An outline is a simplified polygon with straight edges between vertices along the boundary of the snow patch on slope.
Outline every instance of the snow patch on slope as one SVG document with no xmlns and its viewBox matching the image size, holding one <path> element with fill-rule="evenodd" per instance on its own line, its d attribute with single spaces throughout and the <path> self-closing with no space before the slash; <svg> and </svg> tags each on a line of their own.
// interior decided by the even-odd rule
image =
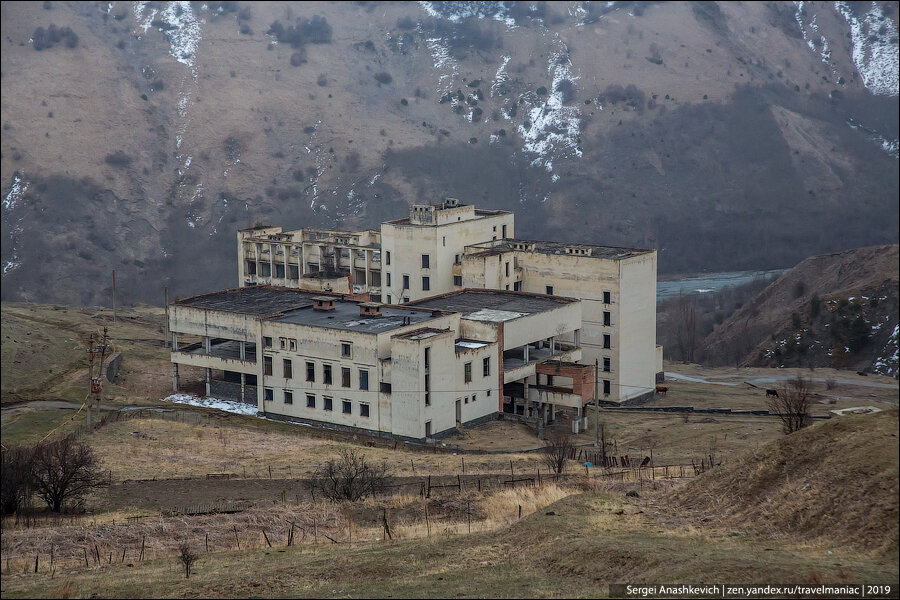
<svg viewBox="0 0 900 600">
<path fill-rule="evenodd" d="M 482 19 L 488 18 L 505 23 L 510 29 L 515 27 L 515 21 L 509 14 L 507 3 L 502 1 L 452 1 L 432 2 L 422 1 L 418 4 L 428 15 L 434 18 L 443 18 L 455 23 L 471 17 Z"/>
<path fill-rule="evenodd" d="M 898 345 L 898 333 L 900 333 L 900 325 L 895 325 L 894 329 L 890 338 L 874 362 L 873 369 L 875 373 L 896 377 L 900 368 L 900 345 Z"/>
<path fill-rule="evenodd" d="M 852 48 L 852 59 L 867 89 L 876 95 L 900 96 L 900 82 L 898 78 L 900 63 L 898 56 L 898 31 L 892 20 L 885 15 L 882 9 L 876 2 L 872 2 L 871 8 L 859 19 L 846 1 L 835 2 L 835 10 L 849 23 Z"/>
<path fill-rule="evenodd" d="M 246 403 L 226 400 L 222 400 L 210 397 L 204 398 L 186 394 L 173 394 L 162 400 L 165 402 L 170 402 L 213 409 L 236 414 L 248 415 L 252 416 L 257 414 L 258 411 L 256 406 Z"/>
<path fill-rule="evenodd" d="M 560 83 L 565 80 L 575 81 L 579 78 L 571 73 L 572 64 L 565 44 L 560 41 L 560 49 L 550 53 L 548 71 L 552 78 L 549 96 L 544 104 L 531 109 L 528 116 L 529 128 L 524 123 L 517 128 L 524 142 L 522 152 L 537 155 L 530 163 L 534 166 L 543 166 L 548 172 L 552 172 L 554 158 L 563 158 L 571 156 L 582 157 L 582 152 L 579 143 L 581 113 L 577 104 L 567 105 L 563 103 L 563 92 L 557 89 Z"/>
<path fill-rule="evenodd" d="M 18 255 L 16 246 L 23 230 L 21 223 L 23 216 L 13 218 L 13 213 L 24 204 L 24 196 L 28 189 L 28 185 L 19 174 L 15 172 L 9 193 L 2 199 L 2 218 L 10 224 L 9 235 L 9 255 L 3 263 L 2 272 L 4 276 L 22 266 Z"/>
</svg>

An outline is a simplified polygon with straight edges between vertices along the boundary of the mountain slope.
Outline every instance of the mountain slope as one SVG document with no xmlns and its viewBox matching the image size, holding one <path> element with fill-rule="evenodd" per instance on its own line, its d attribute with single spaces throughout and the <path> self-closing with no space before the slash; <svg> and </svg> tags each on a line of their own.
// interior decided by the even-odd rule
<svg viewBox="0 0 900 600">
<path fill-rule="evenodd" d="M 898 373 L 898 313 L 900 309 L 898 289 L 900 256 L 897 245 L 872 247 L 808 258 L 784 274 L 733 313 L 701 343 L 707 362 L 718 364 L 745 364 L 755 366 L 827 366 L 868 370 L 896 377 Z"/>
<path fill-rule="evenodd" d="M 440 3 L 419 4 L 178 2 L 5 3 L 2 24 L 2 249 L 4 299 L 107 302 L 110 270 L 116 268 L 122 298 L 158 301 L 163 284 L 180 296 L 234 283 L 234 230 L 260 219 L 294 227 L 309 225 L 367 227 L 404 213 L 409 204 L 451 195 L 486 206 L 516 210 L 519 235 L 659 248 L 662 272 L 783 267 L 811 254 L 897 240 L 897 18 L 893 3 L 868 5 L 819 3 Z"/>
</svg>

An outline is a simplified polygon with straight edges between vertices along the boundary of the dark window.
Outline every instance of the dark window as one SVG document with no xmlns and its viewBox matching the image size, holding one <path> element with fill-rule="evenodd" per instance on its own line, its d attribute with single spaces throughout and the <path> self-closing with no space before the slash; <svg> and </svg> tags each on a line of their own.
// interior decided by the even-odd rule
<svg viewBox="0 0 900 600">
<path fill-rule="evenodd" d="M 609 357 L 604 357 L 603 360 L 603 371 L 606 372 L 610 372 L 611 370 L 611 358 Z"/>
<path fill-rule="evenodd" d="M 289 342 L 289 348 L 291 351 L 295 351 L 296 349 L 296 340 L 294 339 L 290 339 Z"/>
<path fill-rule="evenodd" d="M 425 424 L 425 437 L 431 437 L 432 433 L 432 425 L 431 421 L 426 421 Z"/>
<path fill-rule="evenodd" d="M 428 277 L 422 277 L 422 291 L 426 291 L 430 290 L 430 278 Z"/>
<path fill-rule="evenodd" d="M 472 397 L 472 401 L 473 403 L 476 402 L 477 398 L 477 394 L 473 394 Z"/>
<path fill-rule="evenodd" d="M 292 404 L 293 402 L 293 397 L 292 392 L 285 390 L 283 394 L 284 394 L 284 403 L 287 404 Z"/>
<path fill-rule="evenodd" d="M 265 336 L 264 338 L 263 336 L 264 347 L 267 348 L 271 348 L 273 342 L 272 337 Z"/>
<path fill-rule="evenodd" d="M 548 295 L 552 295 L 553 293 L 553 286 L 546 286 L 546 294 Z"/>
<path fill-rule="evenodd" d="M 423 254 L 421 257 L 421 262 L 422 268 L 430 268 L 430 256 L 427 254 Z"/>
<path fill-rule="evenodd" d="M 271 264 L 268 262 L 261 262 L 260 265 L 261 275 L 264 277 L 269 277 L 271 274 Z"/>
<path fill-rule="evenodd" d="M 386 302 L 387 304 L 391 304 L 392 302 L 392 298 L 390 294 L 389 293 L 386 297 Z"/>
<path fill-rule="evenodd" d="M 369 404 L 364 403 L 360 403 L 360 416 L 363 417 L 369 417 Z"/>
<path fill-rule="evenodd" d="M 507 225 L 505 224 L 503 225 L 502 226 L 502 237 L 505 239 L 507 236 Z"/>
<path fill-rule="evenodd" d="M 368 372 L 367 370 L 359 370 L 359 390 L 369 390 Z"/>
<path fill-rule="evenodd" d="M 609 395 L 611 391 L 611 384 L 610 380 L 604 380 L 603 383 L 603 392 L 605 395 Z"/>
<path fill-rule="evenodd" d="M 299 270 L 299 266 L 297 265 L 289 265 L 289 278 L 292 279 L 296 280 L 300 278 Z"/>
<path fill-rule="evenodd" d="M 323 365 L 323 383 L 327 385 L 331 385 L 333 383 L 332 378 L 332 369 L 331 365 Z"/>
<path fill-rule="evenodd" d="M 513 290 L 516 291 L 521 291 L 521 281 L 515 281 L 514 284 Z"/>
<path fill-rule="evenodd" d="M 473 363 L 469 362 L 464 364 L 464 382 L 469 384 L 472 380 L 472 364 Z"/>
<path fill-rule="evenodd" d="M 281 339 L 280 337 L 280 347 L 282 350 L 286 349 L 287 345 L 287 339 L 282 337 Z"/>
<path fill-rule="evenodd" d="M 460 276 L 453 276 L 453 284 L 456 286 L 462 286 L 462 277 Z"/>
<path fill-rule="evenodd" d="M 315 395 L 307 394 L 306 398 L 307 402 L 307 408 L 315 408 L 316 406 L 316 397 Z"/>
<path fill-rule="evenodd" d="M 606 304 L 610 304 L 611 302 L 611 292 L 609 291 L 604 291 L 603 294 L 603 303 Z"/>
<path fill-rule="evenodd" d="M 342 367 L 342 387 L 350 387 L 351 381 L 351 372 L 350 368 L 346 367 Z"/>
<path fill-rule="evenodd" d="M 487 357 L 483 359 L 483 376 L 487 377 L 488 376 L 490 375 L 490 357 Z"/>
<path fill-rule="evenodd" d="M 306 382 L 315 382 L 315 364 L 312 362 L 306 362 Z"/>
<path fill-rule="evenodd" d="M 275 267 L 276 273 L 276 277 L 279 278 L 284 278 L 285 276 L 285 269 L 284 264 L 280 263 L 276 263 Z"/>
<path fill-rule="evenodd" d="M 469 398 L 467 395 L 464 399 L 464 404 L 468 404 L 469 402 Z"/>
<path fill-rule="evenodd" d="M 264 401 L 272 401 L 274 397 L 274 394 L 273 389 L 269 388 L 264 388 Z"/>
<path fill-rule="evenodd" d="M 426 347 L 424 350 L 424 365 L 427 369 L 430 365 L 430 347 Z"/>
<path fill-rule="evenodd" d="M 407 275 L 403 275 L 403 289 L 408 291 L 409 287 L 409 276 Z"/>
<path fill-rule="evenodd" d="M 342 403 L 342 412 L 345 414 L 351 414 L 352 410 L 352 404 L 351 402 L 347 400 L 343 400 Z"/>
<path fill-rule="evenodd" d="M 603 316 L 603 325 L 606 326 L 610 326 L 611 324 L 611 313 L 608 311 L 604 311 Z"/>
<path fill-rule="evenodd" d="M 391 263 L 391 253 L 390 251 L 386 251 L 385 259 L 386 257 L 385 263 L 386 265 L 390 265 Z"/>
<path fill-rule="evenodd" d="M 292 361 L 284 358 L 283 363 L 283 375 L 286 380 L 292 378 Z"/>
<path fill-rule="evenodd" d="M 323 397 L 324 404 L 323 409 L 326 411 L 332 411 L 333 409 L 333 402 L 332 398 L 328 397 Z"/>
<path fill-rule="evenodd" d="M 351 357 L 351 343 L 346 342 L 342 342 L 341 345 L 341 353 L 342 357 Z"/>
<path fill-rule="evenodd" d="M 505 276 L 509 277 L 509 273 L 510 269 L 509 270 L 510 263 L 507 261 L 505 264 Z"/>
<path fill-rule="evenodd" d="M 257 270 L 256 269 L 256 263 L 257 262 L 248 260 L 247 263 L 247 274 L 250 275 L 256 275 Z"/>
<path fill-rule="evenodd" d="M 389 272 L 387 273 L 386 274 L 386 286 L 389 287 L 391 286 L 391 273 Z"/>
<path fill-rule="evenodd" d="M 608 334 L 604 334 L 603 337 L 603 348 L 606 349 L 611 349 L 611 336 Z"/>
<path fill-rule="evenodd" d="M 264 356 L 264 375 L 268 376 L 272 376 L 273 366 L 273 362 L 271 356 Z"/>
<path fill-rule="evenodd" d="M 458 254 L 455 255 L 454 264 L 460 265 L 461 264 L 460 255 Z"/>
</svg>

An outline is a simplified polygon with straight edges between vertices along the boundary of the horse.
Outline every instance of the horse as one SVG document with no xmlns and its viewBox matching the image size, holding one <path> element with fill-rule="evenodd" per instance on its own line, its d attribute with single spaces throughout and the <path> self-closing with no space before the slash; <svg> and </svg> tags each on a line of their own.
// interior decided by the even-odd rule
<svg viewBox="0 0 900 600">
<path fill-rule="evenodd" d="M 766 389 L 766 397 L 772 397 L 777 398 L 779 397 L 778 393 L 776 389 Z"/>
<path fill-rule="evenodd" d="M 657 394 L 662 395 L 666 395 L 668 390 L 668 386 L 656 385 L 655 390 Z"/>
</svg>

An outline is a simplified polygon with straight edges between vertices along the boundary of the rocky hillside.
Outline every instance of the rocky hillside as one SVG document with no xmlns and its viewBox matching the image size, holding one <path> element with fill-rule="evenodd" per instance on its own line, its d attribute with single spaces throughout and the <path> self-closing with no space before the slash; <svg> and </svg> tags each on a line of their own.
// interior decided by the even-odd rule
<svg viewBox="0 0 900 600">
<path fill-rule="evenodd" d="M 825 366 L 862 370 L 898 377 L 898 317 L 900 313 L 898 245 L 872 247 L 809 258 L 788 271 L 736 311 L 712 332 L 703 342 L 703 354 L 711 364 L 743 364 L 753 366 Z"/>
<path fill-rule="evenodd" d="M 80 2 L 4 2 L 2 24 L 2 299 L 109 304 L 111 269 L 117 271 L 120 299 L 161 302 L 163 285 L 181 296 L 235 283 L 235 229 L 261 220 L 285 225 L 369 227 L 405 212 L 407 205 L 451 195 L 486 206 L 516 210 L 519 235 L 659 248 L 661 272 L 784 267 L 813 254 L 898 240 L 898 119 L 897 12 L 895 3 L 422 2 L 418 3 Z"/>
</svg>

